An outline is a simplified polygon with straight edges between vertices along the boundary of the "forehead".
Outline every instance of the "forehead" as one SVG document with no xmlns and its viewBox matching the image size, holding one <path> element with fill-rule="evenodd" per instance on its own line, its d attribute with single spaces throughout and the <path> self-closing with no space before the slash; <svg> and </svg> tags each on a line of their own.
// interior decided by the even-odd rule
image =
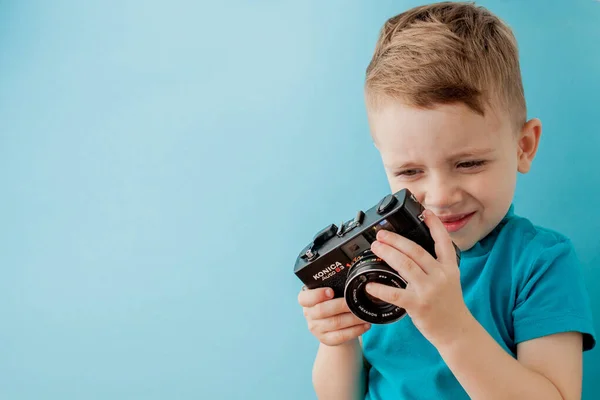
<svg viewBox="0 0 600 400">
<path fill-rule="evenodd" d="M 389 102 L 369 112 L 369 121 L 375 142 L 378 148 L 386 162 L 407 161 L 419 162 L 432 161 L 443 161 L 455 154 L 476 149 L 491 149 L 500 150 L 511 136 L 510 125 L 505 119 L 488 109 L 485 116 L 479 115 L 463 104 L 439 105 L 432 109 L 421 109 L 405 105 L 398 102 Z"/>
</svg>

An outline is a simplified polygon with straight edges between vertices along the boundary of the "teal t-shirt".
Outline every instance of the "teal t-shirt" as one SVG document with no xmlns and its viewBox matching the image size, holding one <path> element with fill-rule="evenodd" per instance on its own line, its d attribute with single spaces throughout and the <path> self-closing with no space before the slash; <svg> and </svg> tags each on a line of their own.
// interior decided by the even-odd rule
<svg viewBox="0 0 600 400">
<path fill-rule="evenodd" d="M 526 219 L 515 215 L 512 205 L 509 212 L 495 229 L 472 248 L 461 253 L 461 283 L 465 302 L 473 315 L 494 339 L 510 354 L 516 358 L 516 344 L 527 340 L 560 332 L 577 331 L 584 334 L 584 352 L 595 347 L 595 336 L 589 299 L 583 280 L 580 264 L 570 241 L 554 231 L 535 226 Z M 465 399 L 469 398 L 433 345 L 424 338 L 407 316 L 397 322 L 386 325 L 374 325 L 363 336 L 363 355 L 371 366 L 368 373 L 368 391 L 365 398 L 369 400 L 410 399 Z"/>
</svg>

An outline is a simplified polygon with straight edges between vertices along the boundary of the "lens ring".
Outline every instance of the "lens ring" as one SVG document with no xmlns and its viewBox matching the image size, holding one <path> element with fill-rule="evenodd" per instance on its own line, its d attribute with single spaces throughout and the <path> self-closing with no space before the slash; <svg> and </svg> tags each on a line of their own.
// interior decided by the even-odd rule
<svg viewBox="0 0 600 400">
<path fill-rule="evenodd" d="M 349 269 L 344 292 L 344 297 L 349 308 L 352 313 L 365 322 L 377 324 L 385 324 L 394 322 L 405 316 L 406 312 L 403 308 L 382 301 L 378 304 L 370 300 L 365 288 L 366 284 L 370 282 L 375 282 L 394 287 L 405 288 L 407 283 L 401 276 L 381 259 L 369 250 L 367 250 L 359 256 L 354 259 L 352 264 Z"/>
</svg>

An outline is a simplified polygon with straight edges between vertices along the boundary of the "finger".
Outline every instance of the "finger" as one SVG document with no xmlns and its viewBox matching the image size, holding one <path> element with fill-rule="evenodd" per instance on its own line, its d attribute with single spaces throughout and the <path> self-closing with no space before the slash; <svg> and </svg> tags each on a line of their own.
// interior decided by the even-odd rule
<svg viewBox="0 0 600 400">
<path fill-rule="evenodd" d="M 368 283 L 364 289 L 371 295 L 381 300 L 405 309 L 410 305 L 413 294 L 405 289 L 398 288 L 385 285 L 377 283 Z"/>
<path fill-rule="evenodd" d="M 333 290 L 330 288 L 323 288 L 325 287 L 308 290 L 302 290 L 298 295 L 298 302 L 301 306 L 306 307 L 311 307 L 324 301 L 333 298 Z"/>
<path fill-rule="evenodd" d="M 344 298 L 338 298 L 322 302 L 314 306 L 307 309 L 307 317 L 316 320 L 327 318 L 340 314 L 349 312 L 350 311 Z"/>
<path fill-rule="evenodd" d="M 349 312 L 344 313 L 340 314 L 334 316 L 316 321 L 315 323 L 317 327 L 316 329 L 324 333 L 347 328 L 357 325 L 365 324 L 365 322 L 361 320 L 353 314 Z"/>
<path fill-rule="evenodd" d="M 362 323 L 362 324 L 335 331 L 328 332 L 322 335 L 320 340 L 323 343 L 330 346 L 335 346 L 341 344 L 357 337 L 361 335 L 370 329 L 371 325 L 370 324 Z"/>
<path fill-rule="evenodd" d="M 434 269 L 437 262 L 434 257 L 421 246 L 413 241 L 403 236 L 393 232 L 382 230 L 377 233 L 377 241 L 379 241 L 389 245 L 403 253 L 416 263 L 424 272 L 425 274 L 429 274 Z"/>
<path fill-rule="evenodd" d="M 426 278 L 426 274 L 419 265 L 418 265 L 410 258 L 405 254 L 389 245 L 378 241 L 372 243 L 371 248 L 374 253 L 385 261 L 389 265 L 396 270 L 407 283 L 412 284 L 419 285 L 422 280 Z"/>
<path fill-rule="evenodd" d="M 456 253 L 450 236 L 447 230 L 439 218 L 430 210 L 425 210 L 423 214 L 425 218 L 425 223 L 428 227 L 435 244 L 435 251 L 439 262 L 445 265 L 456 265 Z"/>
</svg>

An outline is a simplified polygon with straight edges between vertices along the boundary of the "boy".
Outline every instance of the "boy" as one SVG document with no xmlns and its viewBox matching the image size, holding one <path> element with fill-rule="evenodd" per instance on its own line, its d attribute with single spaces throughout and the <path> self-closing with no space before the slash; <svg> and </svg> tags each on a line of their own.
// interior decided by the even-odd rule
<svg viewBox="0 0 600 400">
<path fill-rule="evenodd" d="M 409 282 L 405 290 L 374 284 L 367 289 L 372 296 L 407 309 L 408 316 L 392 324 L 368 326 L 350 313 L 343 298 L 331 299 L 331 289 L 301 290 L 298 300 L 303 307 L 310 331 L 321 341 L 314 366 L 313 383 L 319 399 L 538 399 L 577 399 L 581 397 L 582 352 L 594 348 L 595 342 L 591 312 L 576 256 L 569 240 L 555 232 L 534 225 L 515 214 L 512 202 L 518 172 L 527 173 L 538 148 L 542 125 L 538 119 L 527 120 L 516 42 L 510 29 L 485 9 L 463 3 L 440 3 L 411 9 L 385 22 L 366 76 L 365 93 L 369 123 L 375 145 L 380 153 L 392 192 L 408 187 L 427 210 L 425 220 L 436 243 L 437 260 L 409 240 L 390 232 L 380 232 L 371 249 Z M 452 241 L 463 251 L 459 269 L 456 263 Z"/>
</svg>

